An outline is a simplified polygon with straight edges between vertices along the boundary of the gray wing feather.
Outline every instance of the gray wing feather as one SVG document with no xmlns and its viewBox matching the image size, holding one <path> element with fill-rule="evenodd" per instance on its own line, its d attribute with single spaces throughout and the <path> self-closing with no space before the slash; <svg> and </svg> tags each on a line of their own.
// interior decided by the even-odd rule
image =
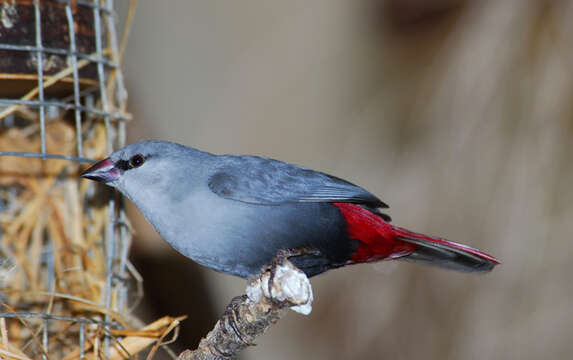
<svg viewBox="0 0 573 360">
<path fill-rule="evenodd" d="M 219 157 L 218 163 L 208 183 L 211 190 L 216 194 L 222 197 L 249 203 L 272 205 L 291 202 L 348 202 L 362 204 L 375 208 L 388 206 L 373 194 L 351 183 L 327 174 L 283 162 L 262 157 L 250 156 L 224 155 Z"/>
</svg>

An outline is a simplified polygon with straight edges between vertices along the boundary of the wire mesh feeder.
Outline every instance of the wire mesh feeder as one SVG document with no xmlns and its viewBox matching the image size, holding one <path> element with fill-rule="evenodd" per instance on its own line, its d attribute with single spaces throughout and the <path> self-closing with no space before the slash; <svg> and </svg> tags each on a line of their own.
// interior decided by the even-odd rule
<svg viewBox="0 0 573 360">
<path fill-rule="evenodd" d="M 70 359 L 85 358 L 127 358 L 155 342 L 154 351 L 165 335 L 176 327 L 180 319 L 164 318 L 144 327 L 130 313 L 130 305 L 138 298 L 129 291 L 139 283 L 137 274 L 127 259 L 130 240 L 130 233 L 121 202 L 114 194 L 78 178 L 80 163 L 103 157 L 125 141 L 126 95 L 119 66 L 128 30 L 124 29 L 121 47 L 117 43 L 113 1 L 0 0 L 0 325 L 0 357 L 13 359 L 48 358 Z M 126 23 L 130 25 L 135 3 L 131 0 Z"/>
</svg>

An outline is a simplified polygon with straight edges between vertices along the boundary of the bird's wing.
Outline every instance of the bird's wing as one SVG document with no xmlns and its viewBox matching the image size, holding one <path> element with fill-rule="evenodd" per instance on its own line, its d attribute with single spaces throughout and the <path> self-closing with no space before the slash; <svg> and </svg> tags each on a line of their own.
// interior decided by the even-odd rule
<svg viewBox="0 0 573 360">
<path fill-rule="evenodd" d="M 211 190 L 216 194 L 225 198 L 249 203 L 271 205 L 296 202 L 346 202 L 362 204 L 372 208 L 384 208 L 389 207 L 373 194 L 349 182 L 327 174 L 283 162 L 262 157 L 250 156 L 225 155 L 219 157 L 219 162 L 208 183 Z"/>
</svg>

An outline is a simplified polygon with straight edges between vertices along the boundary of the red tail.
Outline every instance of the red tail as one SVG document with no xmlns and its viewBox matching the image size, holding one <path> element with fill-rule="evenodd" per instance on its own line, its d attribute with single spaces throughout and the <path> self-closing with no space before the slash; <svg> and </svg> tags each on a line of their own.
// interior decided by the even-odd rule
<svg viewBox="0 0 573 360">
<path fill-rule="evenodd" d="M 471 247 L 441 238 L 416 233 L 387 223 L 378 215 L 356 204 L 344 203 L 333 203 L 339 208 L 347 223 L 347 232 L 350 237 L 360 242 L 358 248 L 351 258 L 351 263 L 361 263 L 389 259 L 399 258 L 403 260 L 418 262 L 461 271 L 472 272 L 482 272 L 489 271 L 500 262 L 492 256 Z"/>
</svg>

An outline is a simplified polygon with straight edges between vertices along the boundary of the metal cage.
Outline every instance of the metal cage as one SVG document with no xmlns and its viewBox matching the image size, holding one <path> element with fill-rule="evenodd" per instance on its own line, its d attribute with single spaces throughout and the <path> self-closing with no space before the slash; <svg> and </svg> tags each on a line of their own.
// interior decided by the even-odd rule
<svg viewBox="0 0 573 360">
<path fill-rule="evenodd" d="M 99 158 L 124 145 L 126 120 L 126 93 L 119 65 L 121 53 L 118 44 L 113 0 L 98 1 L 64 0 L 0 0 L 0 313 L 0 358 L 85 358 L 89 352 L 108 359 L 118 337 L 113 334 L 114 329 L 121 329 L 129 318 L 128 291 L 134 274 L 127 258 L 130 240 L 130 233 L 121 202 L 114 194 L 78 178 L 80 163 L 89 163 L 91 158 Z"/>
</svg>

